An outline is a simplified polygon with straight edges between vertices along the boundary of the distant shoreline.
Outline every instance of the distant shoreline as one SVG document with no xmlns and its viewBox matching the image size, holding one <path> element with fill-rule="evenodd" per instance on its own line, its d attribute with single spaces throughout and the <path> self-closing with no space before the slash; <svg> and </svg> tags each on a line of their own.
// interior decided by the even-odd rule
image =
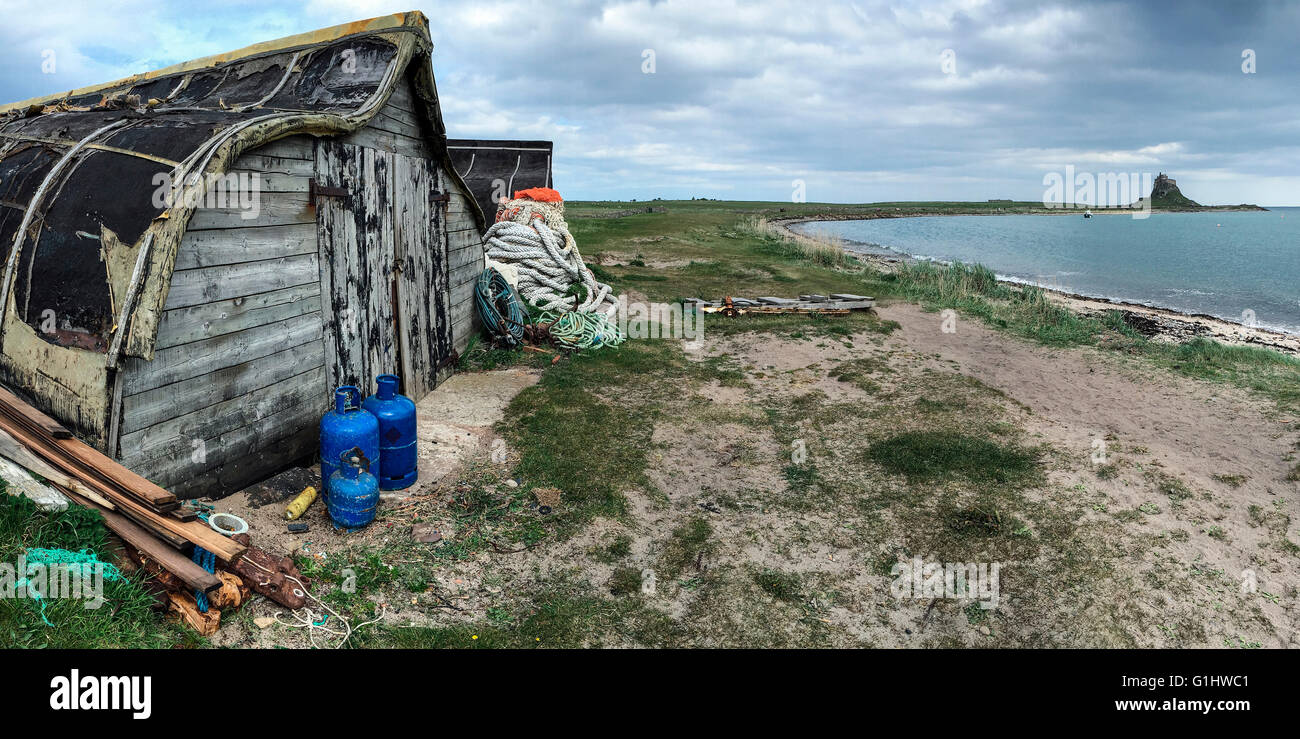
<svg viewBox="0 0 1300 739">
<path fill-rule="evenodd" d="M 1046 287 L 1041 287 L 1052 299 L 1080 315 L 1091 316 L 1110 310 L 1119 310 L 1129 315 L 1129 322 L 1149 337 L 1178 343 L 1196 337 L 1212 338 L 1227 344 L 1268 348 L 1294 355 L 1300 355 L 1300 335 L 1262 327 L 1253 327 L 1206 314 L 1192 313 L 1138 303 L 1084 295 Z M 832 214 L 770 219 L 770 223 L 781 232 L 792 237 L 825 241 L 813 235 L 795 231 L 791 226 L 809 222 L 962 215 L 1065 215 L 1058 209 L 1044 209 L 1040 211 L 1020 210 L 1012 212 L 972 214 L 962 213 L 926 213 Z M 895 272 L 900 264 L 920 262 L 908 255 L 885 255 L 860 252 L 845 248 L 853 256 L 885 272 Z M 1001 282 L 1022 286 L 1025 282 L 1000 278 Z M 1152 212 L 1205 212 L 1206 208 L 1187 211 L 1158 210 Z M 1131 213 L 1136 211 L 1102 211 L 1111 214 Z"/>
<path fill-rule="evenodd" d="M 825 213 L 816 215 L 778 216 L 771 219 L 772 223 L 780 222 L 787 225 L 819 221 L 868 220 L 879 219 L 925 217 L 1033 215 L 1082 216 L 1086 211 L 1095 216 L 1106 215 L 1119 215 L 1180 213 L 1270 212 L 1269 208 L 1253 205 L 1215 206 L 1203 206 L 1196 208 L 1159 208 L 1146 211 L 1139 209 L 1072 207 L 1049 208 L 1044 206 L 1030 207 L 1009 203 L 1003 208 L 996 201 L 979 204 L 989 206 L 979 211 L 907 210 L 895 205 L 891 210 L 882 207 L 858 212 Z"/>
</svg>

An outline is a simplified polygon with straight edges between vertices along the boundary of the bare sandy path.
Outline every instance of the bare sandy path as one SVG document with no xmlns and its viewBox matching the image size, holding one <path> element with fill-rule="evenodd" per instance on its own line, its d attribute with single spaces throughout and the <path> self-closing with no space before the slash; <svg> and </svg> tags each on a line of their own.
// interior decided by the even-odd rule
<svg viewBox="0 0 1300 739">
<path fill-rule="evenodd" d="M 1199 475 L 1242 475 L 1281 489 L 1290 465 L 1284 460 L 1297 438 L 1295 418 L 1277 418 L 1265 403 L 1229 386 L 1202 383 L 1153 369 L 1129 368 L 1095 350 L 1056 350 L 1035 345 L 989 329 L 975 321 L 959 318 L 955 334 L 942 333 L 940 314 L 925 312 L 914 304 L 899 304 L 879 308 L 880 316 L 899 322 L 904 328 L 890 336 L 889 345 L 957 362 L 957 368 L 1029 407 L 1041 421 L 1041 433 L 1086 457 L 1092 453 L 1093 440 L 1111 435 L 1146 448 L 1172 470 Z"/>
<path fill-rule="evenodd" d="M 1129 586 L 1140 590 L 1174 570 L 1189 577 L 1164 595 L 1129 593 L 1152 618 L 1204 625 L 1204 637 L 1175 642 L 1154 630 L 1139 639 L 1144 646 L 1235 646 L 1242 638 L 1264 647 L 1300 646 L 1294 602 L 1300 580 L 1296 566 L 1300 484 L 1286 479 L 1300 448 L 1300 419 L 1234 387 L 1197 381 L 1091 349 L 1051 349 L 986 328 L 977 321 L 959 318 L 955 334 L 942 332 L 940 313 L 927 313 L 916 305 L 900 303 L 879 308 L 880 315 L 901 324 L 884 346 L 898 352 L 912 352 L 976 378 L 1032 410 L 1028 429 L 1064 450 L 1069 460 L 1053 473 L 1066 487 L 1076 487 L 1103 519 L 1124 511 L 1143 511 L 1143 516 L 1111 519 L 1108 530 L 1160 542 L 1154 549 L 1130 548 Z M 1104 442 L 1111 474 L 1101 476 L 1091 458 L 1098 439 Z M 1233 614 L 1233 590 L 1250 606 L 1251 615 Z M 1213 588 L 1197 583 L 1206 573 L 1213 574 Z"/>
</svg>

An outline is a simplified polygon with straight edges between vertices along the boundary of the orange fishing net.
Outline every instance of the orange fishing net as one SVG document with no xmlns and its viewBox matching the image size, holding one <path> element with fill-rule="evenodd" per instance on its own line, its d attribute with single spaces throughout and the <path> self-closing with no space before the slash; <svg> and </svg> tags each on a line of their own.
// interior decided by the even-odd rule
<svg viewBox="0 0 1300 739">
<path fill-rule="evenodd" d="M 550 188 L 540 187 L 538 188 L 532 188 L 516 191 L 514 195 L 514 199 L 528 199 L 541 202 L 562 202 L 562 196 L 555 190 Z"/>
</svg>

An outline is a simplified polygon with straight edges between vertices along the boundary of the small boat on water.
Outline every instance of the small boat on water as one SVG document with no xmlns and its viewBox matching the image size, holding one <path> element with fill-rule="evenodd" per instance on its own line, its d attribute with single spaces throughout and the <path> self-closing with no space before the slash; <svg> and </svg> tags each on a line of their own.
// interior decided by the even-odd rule
<svg viewBox="0 0 1300 739">
<path fill-rule="evenodd" d="M 1083 216 L 1085 218 L 1091 218 L 1092 216 L 1090 209 L 1086 210 Z"/>
</svg>

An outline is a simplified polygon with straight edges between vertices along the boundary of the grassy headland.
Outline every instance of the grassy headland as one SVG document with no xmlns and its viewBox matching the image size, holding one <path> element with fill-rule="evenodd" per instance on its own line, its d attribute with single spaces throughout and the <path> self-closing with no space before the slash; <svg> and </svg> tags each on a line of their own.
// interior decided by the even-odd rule
<svg viewBox="0 0 1300 739">
<path fill-rule="evenodd" d="M 1237 506 L 1250 519 L 1235 529 L 1224 494 L 1172 473 L 1147 452 L 1143 438 L 1108 438 L 1110 461 L 1093 469 L 1087 452 L 1045 440 L 1037 411 L 934 354 L 908 347 L 901 324 L 870 313 L 840 318 L 777 316 L 709 320 L 704 349 L 690 350 L 675 340 L 644 340 L 551 363 L 549 355 L 474 347 L 462 359 L 461 371 L 521 366 L 541 373 L 541 380 L 512 399 L 497 430 L 512 451 L 505 465 L 474 459 L 447 489 L 382 514 L 372 530 L 402 532 L 412 523 L 432 522 L 445 536 L 436 547 L 387 534 L 380 544 L 355 536 L 323 553 L 296 553 L 319 596 L 356 623 L 387 614 L 352 640 L 369 647 L 776 646 L 1147 646 L 1163 644 L 1258 646 L 1279 617 L 1236 589 L 1227 565 L 1185 550 L 1255 531 L 1252 558 L 1290 572 L 1298 555 L 1289 502 Z M 1104 358 L 1143 377 L 1170 376 L 1210 388 L 1238 387 L 1285 416 L 1300 413 L 1300 361 L 1280 353 L 1199 341 L 1176 345 L 1149 340 L 1114 311 L 1095 317 L 1076 316 L 1035 287 L 1001 284 L 982 266 L 915 264 L 885 274 L 825 243 L 788 237 L 769 222 L 796 218 L 1052 212 L 1035 203 L 885 203 L 856 206 L 700 201 L 567 204 L 567 216 L 582 253 L 599 278 L 639 300 L 845 292 L 872 294 L 885 306 L 915 303 L 933 311 L 950 309 L 1020 344 Z M 898 601 L 890 596 L 891 567 L 913 555 L 946 562 L 999 561 L 1019 563 L 1002 574 L 1006 605 L 993 610 L 957 601 Z M 176 638 L 127 593 L 118 612 L 102 611 L 100 627 L 43 627 L 29 608 L 0 610 L 0 628 L 24 634 L 23 643 L 98 646 L 151 644 Z M 0 537 L 11 555 L 37 515 L 0 515 Z M 1263 483 L 1221 471 L 1223 491 Z M 538 502 L 557 490 L 561 502 L 546 514 Z M 260 632 L 235 619 L 228 628 Z M 665 211 L 627 214 L 646 205 Z M 18 505 L 0 495 L 0 509 Z"/>
</svg>

